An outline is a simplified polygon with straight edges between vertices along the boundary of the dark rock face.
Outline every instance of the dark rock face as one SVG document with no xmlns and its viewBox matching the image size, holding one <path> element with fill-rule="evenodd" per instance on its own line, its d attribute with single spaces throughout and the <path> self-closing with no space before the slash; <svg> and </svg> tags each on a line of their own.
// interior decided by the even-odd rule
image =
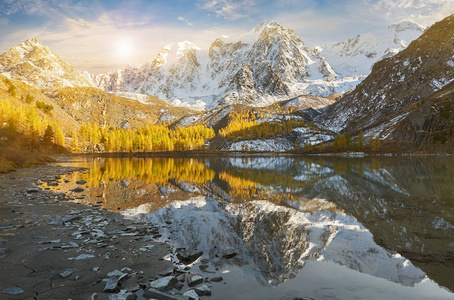
<svg viewBox="0 0 454 300">
<path fill-rule="evenodd" d="M 381 60 L 375 64 L 370 75 L 351 93 L 338 102 L 327 108 L 323 114 L 317 117 L 317 121 L 325 127 L 342 132 L 354 132 L 382 122 L 388 117 L 418 102 L 443 88 L 452 81 L 454 74 L 454 35 L 454 15 L 435 24 L 404 50 L 392 57 Z"/>
<path fill-rule="evenodd" d="M 177 253 L 177 257 L 180 261 L 184 263 L 189 264 L 195 261 L 196 260 L 201 256 L 202 256 L 203 252 L 198 250 L 186 250 L 188 251 L 184 251 Z"/>
<path fill-rule="evenodd" d="M 454 81 L 433 95 L 418 102 L 414 105 L 400 113 L 409 113 L 396 127 L 390 136 L 388 140 L 398 142 L 407 147 L 413 148 L 417 148 L 428 151 L 435 151 L 450 152 L 454 151 Z"/>
</svg>

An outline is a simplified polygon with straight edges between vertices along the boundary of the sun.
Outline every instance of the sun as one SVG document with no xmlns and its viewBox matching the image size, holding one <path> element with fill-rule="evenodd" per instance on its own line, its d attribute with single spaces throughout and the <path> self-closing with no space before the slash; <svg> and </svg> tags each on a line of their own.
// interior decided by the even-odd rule
<svg viewBox="0 0 454 300">
<path fill-rule="evenodd" d="M 114 48 L 114 52 L 116 57 L 119 58 L 130 58 L 132 55 L 134 51 L 134 46 L 132 42 L 130 40 L 126 39 L 118 39 L 115 43 Z"/>
</svg>

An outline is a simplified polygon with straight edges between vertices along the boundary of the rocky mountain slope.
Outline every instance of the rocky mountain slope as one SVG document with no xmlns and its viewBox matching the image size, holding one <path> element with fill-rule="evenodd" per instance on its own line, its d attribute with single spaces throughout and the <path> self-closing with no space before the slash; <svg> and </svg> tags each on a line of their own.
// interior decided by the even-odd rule
<svg viewBox="0 0 454 300">
<path fill-rule="evenodd" d="M 377 34 L 380 38 L 367 35 L 358 37 L 329 47 L 311 49 L 292 31 L 275 22 L 262 22 L 248 33 L 235 37 L 224 37 L 214 40 L 208 51 L 204 51 L 188 41 L 164 47 L 152 62 L 138 68 L 128 67 L 123 70 L 98 75 L 95 80 L 97 85 L 107 91 L 126 91 L 149 94 L 171 101 L 175 105 L 192 106 L 200 109 L 210 110 L 221 104 L 243 104 L 257 106 L 268 105 L 280 100 L 286 100 L 304 94 L 319 96 L 326 96 L 351 89 L 370 72 L 370 66 L 385 55 L 391 55 L 405 47 L 406 43 L 418 36 L 421 32 L 421 28 L 415 24 L 399 24 L 388 28 L 385 33 Z M 330 64 L 331 60 L 336 64 L 335 68 Z M 356 67 L 362 65 L 368 66 L 364 68 Z"/>
<path fill-rule="evenodd" d="M 403 115 L 405 116 L 393 129 L 389 137 L 389 141 L 400 144 L 402 147 L 411 148 L 419 148 L 428 151 L 435 151 L 452 152 L 454 148 L 454 82 L 452 82 L 440 90 L 409 107 L 399 112 L 398 116 Z"/>
<path fill-rule="evenodd" d="M 414 41 L 404 50 L 392 57 L 381 60 L 375 64 L 370 75 L 352 92 L 326 110 L 318 119 L 321 125 L 338 132 L 356 132 L 362 129 L 368 129 L 370 133 L 383 139 L 388 137 L 397 123 L 401 122 L 408 114 L 410 110 L 397 114 L 402 110 L 414 105 L 434 93 L 440 90 L 454 80 L 454 16 L 450 16 L 430 27 L 418 39 Z"/>
<path fill-rule="evenodd" d="M 94 86 L 88 75 L 83 74 L 79 71 L 56 55 L 54 52 L 35 38 L 32 38 L 12 48 L 7 52 L 0 56 L 0 73 L 12 79 L 20 80 L 38 89 L 50 88 L 52 89 L 64 87 L 79 87 Z"/>
</svg>

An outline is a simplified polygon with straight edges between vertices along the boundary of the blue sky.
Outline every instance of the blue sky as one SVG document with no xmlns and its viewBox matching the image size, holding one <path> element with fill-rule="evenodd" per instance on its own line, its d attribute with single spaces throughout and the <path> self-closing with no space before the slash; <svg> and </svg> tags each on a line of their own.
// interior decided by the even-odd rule
<svg viewBox="0 0 454 300">
<path fill-rule="evenodd" d="M 0 5 L 0 52 L 2 53 L 31 37 L 36 37 L 60 56 L 79 69 L 97 73 L 121 68 L 128 63 L 139 64 L 152 61 L 158 50 L 170 43 L 189 40 L 205 50 L 218 37 L 222 35 L 234 36 L 250 30 L 262 20 L 274 20 L 295 31 L 307 45 L 312 46 L 341 41 L 352 36 L 388 26 L 401 21 L 412 21 L 424 26 L 428 26 L 454 12 L 454 0 L 290 0 L 131 0 L 1 0 Z"/>
</svg>

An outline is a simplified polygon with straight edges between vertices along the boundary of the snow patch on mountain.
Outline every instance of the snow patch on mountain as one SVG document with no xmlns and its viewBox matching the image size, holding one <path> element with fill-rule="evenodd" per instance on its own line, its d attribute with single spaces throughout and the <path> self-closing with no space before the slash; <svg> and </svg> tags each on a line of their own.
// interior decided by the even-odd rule
<svg viewBox="0 0 454 300">
<path fill-rule="evenodd" d="M 306 94 L 322 97 L 351 90 L 369 74 L 371 66 L 379 59 L 393 55 L 407 46 L 409 42 L 421 34 L 422 28 L 416 24 L 404 22 L 391 26 L 383 30 L 361 35 L 343 42 L 323 47 L 308 48 L 294 31 L 272 21 L 264 21 L 250 31 L 234 37 L 223 36 L 215 40 L 208 50 L 203 50 L 192 43 L 187 41 L 165 46 L 152 62 L 139 67 L 130 66 L 122 70 L 99 75 L 95 79 L 97 85 L 107 91 L 125 91 L 148 94 L 170 101 L 173 105 L 194 108 L 198 110 L 210 110 L 222 105 L 244 104 L 254 106 L 264 106 Z M 329 104 L 314 98 L 308 105 L 319 108 Z"/>
<path fill-rule="evenodd" d="M 423 33 L 424 28 L 417 24 L 405 21 L 400 23 L 392 25 L 386 28 L 368 33 L 359 35 L 338 43 L 330 45 L 324 47 L 320 52 L 330 63 L 333 69 L 342 77 L 359 76 L 369 75 L 372 67 L 375 62 L 384 58 L 392 56 L 396 54 L 407 47 L 409 43 L 419 37 Z"/>
<path fill-rule="evenodd" d="M 271 152 L 283 152 L 294 149 L 294 147 L 287 139 L 279 138 L 273 139 L 263 139 L 250 140 L 235 142 L 222 149 L 222 150 L 227 151 L 248 151 Z"/>
</svg>

